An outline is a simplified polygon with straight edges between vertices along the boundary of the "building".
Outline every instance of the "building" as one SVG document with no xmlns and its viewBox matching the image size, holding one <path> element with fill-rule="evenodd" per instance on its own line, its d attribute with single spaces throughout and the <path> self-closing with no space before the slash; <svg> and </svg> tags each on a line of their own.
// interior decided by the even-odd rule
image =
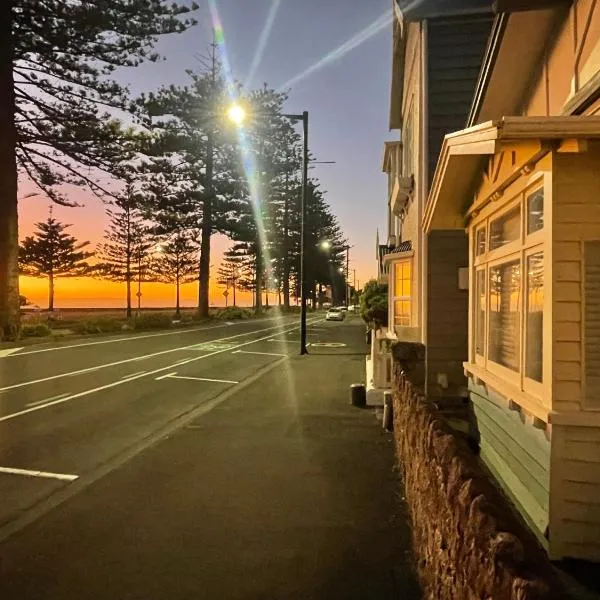
<svg viewBox="0 0 600 600">
<path fill-rule="evenodd" d="M 388 224 L 388 253 L 383 256 L 389 279 L 389 329 L 380 335 L 424 343 L 426 350 L 426 394 L 441 400 L 466 396 L 472 408 L 481 457 L 553 559 L 572 557 L 600 560 L 600 195 L 600 102 L 600 12 L 595 0 L 497 0 L 494 4 L 472 0 L 411 2 L 396 0 L 390 128 L 400 130 L 399 141 L 385 144 L 383 169 L 389 177 Z"/>
</svg>

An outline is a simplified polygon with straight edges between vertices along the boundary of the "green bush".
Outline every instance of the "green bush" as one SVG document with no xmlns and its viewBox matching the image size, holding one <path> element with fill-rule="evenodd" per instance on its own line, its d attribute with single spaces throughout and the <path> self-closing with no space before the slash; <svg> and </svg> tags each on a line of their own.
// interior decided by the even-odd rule
<svg viewBox="0 0 600 600">
<path fill-rule="evenodd" d="M 21 332 L 21 337 L 45 337 L 51 335 L 51 329 L 45 324 L 41 323 L 34 325 L 26 325 L 22 327 Z"/>
<path fill-rule="evenodd" d="M 379 283 L 375 280 L 371 280 L 364 285 L 360 306 L 361 316 L 370 328 L 377 329 L 388 325 L 388 285 Z"/>
<path fill-rule="evenodd" d="M 162 329 L 166 329 L 172 327 L 172 319 L 170 315 L 166 313 L 160 313 L 152 313 L 142 314 L 136 317 L 133 321 L 133 328 L 137 330 Z"/>
<path fill-rule="evenodd" d="M 72 327 L 77 334 L 88 334 L 111 333 L 118 332 L 123 330 L 123 322 L 118 319 L 105 317 L 101 317 L 96 319 L 75 322 Z"/>
<path fill-rule="evenodd" d="M 246 319 L 250 318 L 254 314 L 250 310 L 238 307 L 228 307 L 223 309 L 218 310 L 215 316 L 216 319 L 223 320 L 235 320 Z"/>
</svg>

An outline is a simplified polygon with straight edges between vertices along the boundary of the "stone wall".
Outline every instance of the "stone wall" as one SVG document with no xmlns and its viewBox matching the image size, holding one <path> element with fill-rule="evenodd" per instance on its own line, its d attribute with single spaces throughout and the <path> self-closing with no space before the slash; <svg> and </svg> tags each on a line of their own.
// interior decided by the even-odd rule
<svg viewBox="0 0 600 600">
<path fill-rule="evenodd" d="M 409 382 L 399 360 L 394 360 L 394 431 L 397 454 L 401 467 L 413 528 L 413 541 L 421 580 L 427 598 L 442 600 L 492 599 L 497 600 L 547 600 L 568 598 L 545 553 L 531 533 L 513 512 L 501 492 L 493 485 L 475 456 L 464 442 L 456 437 L 441 418 L 434 405 L 420 395 L 419 389 Z"/>
</svg>

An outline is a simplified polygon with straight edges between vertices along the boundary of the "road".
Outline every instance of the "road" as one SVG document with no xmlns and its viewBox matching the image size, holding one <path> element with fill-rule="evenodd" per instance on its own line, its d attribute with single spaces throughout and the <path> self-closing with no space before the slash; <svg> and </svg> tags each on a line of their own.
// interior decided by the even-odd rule
<svg viewBox="0 0 600 600">
<path fill-rule="evenodd" d="M 241 384 L 259 370 L 279 359 L 277 355 L 297 351 L 292 339 L 297 337 L 296 316 L 276 320 L 268 319 L 182 330 L 100 340 L 82 340 L 71 344 L 30 346 L 0 359 L 0 526 L 0 540 L 4 526 L 24 511 L 76 479 L 93 477 L 94 471 L 162 429 L 166 425 L 232 387 Z M 287 336 L 289 342 L 277 343 L 282 336 Z M 310 319 L 309 323 L 320 321 L 319 317 Z"/>
<path fill-rule="evenodd" d="M 369 413 L 350 408 L 346 397 L 349 383 L 362 380 L 365 351 L 363 329 L 357 316 L 342 323 L 326 323 L 321 315 L 311 315 L 308 330 L 310 356 L 298 357 L 297 316 L 134 336 L 80 341 L 69 345 L 30 346 L 0 359 L 0 598 L 74 598 L 379 598 L 390 597 L 401 580 L 409 590 L 413 578 L 406 557 L 409 536 L 400 520 L 390 527 L 389 520 L 398 491 L 392 473 L 393 448 Z M 390 528 L 400 527 L 401 548 L 389 536 Z"/>
</svg>

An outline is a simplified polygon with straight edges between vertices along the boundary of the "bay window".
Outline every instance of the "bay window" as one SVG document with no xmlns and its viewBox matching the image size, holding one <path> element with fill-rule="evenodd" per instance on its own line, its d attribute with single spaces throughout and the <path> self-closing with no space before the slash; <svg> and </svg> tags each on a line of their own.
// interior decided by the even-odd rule
<svg viewBox="0 0 600 600">
<path fill-rule="evenodd" d="M 474 362 L 522 389 L 540 396 L 543 377 L 544 263 L 544 189 L 539 183 L 512 198 L 502 209 L 484 213 L 471 224 L 473 283 L 471 294 L 472 331 L 471 352 Z"/>
</svg>

